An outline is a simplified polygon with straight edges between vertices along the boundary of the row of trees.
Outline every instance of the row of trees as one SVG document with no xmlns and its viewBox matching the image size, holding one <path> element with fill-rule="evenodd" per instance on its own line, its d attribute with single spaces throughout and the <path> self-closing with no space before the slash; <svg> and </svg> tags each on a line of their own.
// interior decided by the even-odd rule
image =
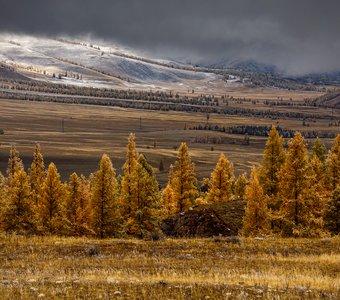
<svg viewBox="0 0 340 300">
<path fill-rule="evenodd" d="M 177 111 L 210 113 L 214 113 L 226 115 L 237 115 L 266 118 L 274 119 L 285 118 L 295 118 L 306 120 L 315 120 L 319 119 L 336 120 L 336 117 L 331 114 L 317 114 L 299 111 L 285 111 L 277 109 L 265 109 L 246 108 L 229 104 L 228 106 L 219 105 L 219 100 L 226 101 L 221 97 L 216 97 L 213 95 L 197 95 L 193 96 L 185 95 L 179 95 L 172 92 L 160 91 L 141 91 L 129 89 L 130 90 L 105 89 L 48 83 L 42 82 L 7 79 L 2 78 L 0 81 L 0 88 L 5 90 L 0 92 L 1 97 L 12 99 L 79 104 L 87 104 L 142 109 L 147 109 L 165 111 Z M 41 93 L 47 93 L 50 95 L 41 95 Z"/>
<path fill-rule="evenodd" d="M 75 86 L 71 85 L 50 83 L 34 81 L 20 80 L 1 78 L 0 85 L 1 89 L 11 89 L 17 91 L 22 91 L 64 95 L 72 95 L 90 97 L 94 97 L 115 99 L 136 100 L 142 100 L 152 102 L 177 103 L 196 105 L 206 105 L 208 106 L 217 105 L 219 99 L 213 95 L 209 95 L 199 94 L 194 96 L 192 95 L 179 95 L 178 93 L 156 90 L 145 91 L 132 89 L 124 90 L 104 88 L 97 88 L 82 86 Z"/>
<path fill-rule="evenodd" d="M 126 162 L 124 166 L 124 173 L 123 177 L 117 177 L 110 158 L 104 154 L 101 159 L 98 170 L 88 178 L 72 173 L 67 183 L 62 183 L 55 165 L 51 163 L 46 172 L 43 157 L 38 144 L 36 147 L 32 164 L 27 175 L 25 171 L 17 150 L 13 147 L 11 148 L 6 177 L 0 175 L 0 202 L 1 206 L 0 215 L 0 227 L 7 232 L 29 232 L 33 234 L 94 235 L 99 237 L 116 236 L 127 234 L 142 236 L 147 232 L 156 231 L 161 214 L 161 194 L 152 168 L 148 163 L 143 155 L 137 153 L 133 133 L 129 138 Z"/>
<path fill-rule="evenodd" d="M 118 177 L 109 157 L 104 154 L 101 159 L 98 170 L 88 178 L 72 173 L 68 182 L 62 183 L 55 165 L 51 163 L 46 171 L 39 144 L 35 148 L 34 159 L 27 174 L 24 169 L 17 150 L 11 147 L 6 177 L 0 174 L 0 228 L 7 232 L 22 232 L 35 234 L 92 235 L 100 237 L 132 235 L 142 237 L 151 232 L 157 232 L 160 221 L 181 212 L 188 211 L 193 205 L 203 205 L 240 199 L 247 199 L 247 204 L 243 230 L 245 236 L 267 234 L 272 232 L 286 236 L 319 236 L 327 230 L 337 234 L 340 228 L 339 186 L 340 166 L 340 134 L 336 138 L 329 154 L 318 138 L 313 148 L 312 154 L 308 155 L 306 146 L 300 132 L 291 140 L 287 152 L 283 146 L 283 139 L 273 126 L 265 147 L 263 161 L 258 169 L 253 168 L 249 183 L 245 173 L 235 180 L 233 164 L 222 153 L 209 179 L 204 179 L 203 184 L 199 186 L 187 145 L 183 142 L 179 148 L 177 159 L 169 170 L 169 179 L 164 189 L 160 190 L 153 169 L 142 154 L 137 153 L 134 134 L 129 135 L 123 175 Z"/>
<path fill-rule="evenodd" d="M 258 118 L 257 117 L 275 120 L 282 118 L 288 118 L 308 120 L 316 120 L 321 119 L 336 120 L 336 117 L 326 113 L 324 114 L 315 114 L 299 111 L 281 111 L 268 109 L 268 110 L 237 107 L 226 107 L 212 106 L 207 102 L 194 99 L 184 100 L 182 101 L 163 99 L 159 101 L 155 101 L 151 99 L 145 99 L 107 98 L 91 98 L 84 96 L 73 97 L 64 93 L 63 94 L 47 95 L 38 94 L 27 92 L 13 92 L 9 90 L 2 90 L 0 93 L 0 97 L 7 99 L 11 99 L 35 101 L 49 102 L 78 104 L 95 105 L 117 107 L 161 111 L 172 111 L 195 112 L 208 114 L 235 115 Z"/>
<path fill-rule="evenodd" d="M 283 148 L 284 141 L 274 126 L 270 133 L 264 150 L 263 161 L 258 169 L 253 168 L 248 186 L 246 190 L 247 206 L 244 221 L 243 234 L 247 236 L 252 235 L 267 234 L 271 232 L 280 234 L 284 236 L 320 236 L 328 230 L 337 235 L 340 231 L 340 133 L 336 137 L 332 147 L 328 154 L 320 139 L 316 139 L 311 155 L 308 155 L 306 144 L 301 134 L 297 132 L 289 142 L 287 151 Z"/>
<path fill-rule="evenodd" d="M 256 136 L 261 136 L 268 137 L 272 126 L 260 125 L 243 125 L 231 126 L 227 127 L 218 125 L 208 124 L 200 124 L 189 128 L 189 130 L 204 130 L 222 132 L 233 134 L 238 134 Z M 320 132 L 314 131 L 305 131 L 301 133 L 304 138 L 310 138 L 314 139 L 318 137 L 323 138 L 333 138 L 337 135 L 332 132 L 318 131 Z M 282 128 L 277 125 L 277 130 L 282 137 L 287 138 L 293 138 L 295 134 L 294 130 Z"/>
</svg>

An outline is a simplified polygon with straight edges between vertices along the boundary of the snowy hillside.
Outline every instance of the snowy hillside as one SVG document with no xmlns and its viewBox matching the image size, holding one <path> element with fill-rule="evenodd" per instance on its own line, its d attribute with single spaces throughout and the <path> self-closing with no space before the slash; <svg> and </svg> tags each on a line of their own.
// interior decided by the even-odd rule
<svg viewBox="0 0 340 300">
<path fill-rule="evenodd" d="M 115 45 L 110 45 L 106 43 L 102 45 L 77 40 L 61 38 L 56 39 L 17 35 L 9 35 L 1 34 L 0 39 L 0 62 L 14 67 L 16 71 L 28 77 L 47 81 L 92 86 L 107 86 L 163 88 L 204 89 L 218 85 L 223 85 L 222 78 L 216 74 L 199 72 L 195 71 L 192 66 L 186 66 L 167 61 L 145 58 L 135 55 L 131 50 Z"/>
</svg>

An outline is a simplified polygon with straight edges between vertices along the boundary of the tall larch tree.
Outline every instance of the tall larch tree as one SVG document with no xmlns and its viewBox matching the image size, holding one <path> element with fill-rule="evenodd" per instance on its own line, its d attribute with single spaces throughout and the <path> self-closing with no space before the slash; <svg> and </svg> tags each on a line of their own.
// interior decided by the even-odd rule
<svg viewBox="0 0 340 300">
<path fill-rule="evenodd" d="M 198 196 L 197 181 L 194 169 L 194 165 L 191 161 L 189 150 L 186 143 L 182 143 L 178 151 L 178 157 L 175 163 L 175 177 L 172 184 L 176 201 L 180 212 L 188 210 L 192 206 L 193 202 Z"/>
<path fill-rule="evenodd" d="M 285 161 L 285 156 L 284 141 L 277 130 L 275 126 L 273 126 L 270 132 L 267 140 L 265 146 L 262 163 L 259 172 L 259 178 L 262 185 L 265 193 L 270 196 L 275 196 L 278 191 L 278 173 Z"/>
<path fill-rule="evenodd" d="M 232 191 L 231 189 L 233 184 L 234 178 L 234 172 L 232 163 L 227 159 L 223 153 L 221 154 L 215 168 L 211 174 L 210 183 L 210 188 L 207 195 L 207 199 L 208 203 L 220 202 L 224 202 L 230 200 L 232 195 Z"/>
<path fill-rule="evenodd" d="M 241 174 L 243 175 L 238 176 L 237 180 L 235 181 L 234 190 L 234 194 L 236 199 L 245 199 L 247 183 L 247 178 L 246 173 Z"/>
<path fill-rule="evenodd" d="M 327 157 L 326 162 L 326 184 L 328 188 L 328 190 L 332 193 L 337 187 L 340 183 L 340 134 L 337 134 L 332 147 Z"/>
<path fill-rule="evenodd" d="M 91 185 L 89 180 L 83 175 L 81 175 L 80 178 L 80 187 L 81 191 L 80 198 L 80 206 L 78 209 L 77 214 L 79 222 L 80 234 L 86 234 L 91 232 L 93 233 L 92 225 L 93 223 L 93 217 L 92 196 Z"/>
<path fill-rule="evenodd" d="M 66 215 L 69 226 L 70 234 L 77 236 L 79 236 L 91 233 L 92 218 L 91 195 L 89 183 L 84 176 L 79 177 L 76 173 L 72 173 L 70 177 L 67 190 L 68 192 L 66 198 Z"/>
<path fill-rule="evenodd" d="M 93 228 L 97 236 L 101 238 L 118 235 L 120 229 L 119 225 L 120 221 L 119 209 L 116 192 L 117 184 L 115 171 L 108 155 L 104 154 L 101 159 L 99 169 L 95 174 L 92 203 L 93 211 Z"/>
<path fill-rule="evenodd" d="M 245 214 L 243 221 L 243 225 L 242 234 L 247 237 L 248 236 L 254 236 L 266 234 L 269 232 L 269 222 L 267 208 L 267 203 L 268 197 L 265 193 L 259 181 L 257 173 L 255 166 L 252 170 L 249 184 L 246 189 L 246 194 L 247 204 Z"/>
<path fill-rule="evenodd" d="M 31 191 L 31 195 L 32 199 L 36 206 L 38 206 L 40 202 L 42 194 L 42 188 L 46 177 L 46 173 L 45 168 L 43 156 L 41 152 L 40 144 L 36 144 L 33 160 L 31 167 L 29 170 L 29 179 Z"/>
<path fill-rule="evenodd" d="M 7 188 L 6 185 L 6 179 L 4 175 L 3 176 L 1 172 L 0 173 L 0 206 L 3 200 L 4 200 L 6 196 L 6 192 Z"/>
<path fill-rule="evenodd" d="M 134 211 L 136 211 L 137 203 L 137 166 L 138 154 L 136 148 L 135 135 L 131 133 L 128 138 L 127 150 L 126 157 L 126 161 L 123 167 L 124 173 L 121 182 L 121 200 L 122 212 L 125 219 L 128 219 L 132 217 Z"/>
<path fill-rule="evenodd" d="M 165 188 L 163 189 L 162 194 L 162 212 L 161 217 L 162 219 L 166 219 L 176 214 L 178 210 L 173 189 L 171 185 L 167 184 Z"/>
<path fill-rule="evenodd" d="M 324 220 L 326 229 L 330 231 L 332 234 L 337 235 L 340 233 L 340 186 L 339 184 L 335 190 L 334 190 L 332 195 L 330 199 L 327 202 L 324 215 Z"/>
<path fill-rule="evenodd" d="M 306 196 L 312 198 L 310 199 L 311 203 L 313 212 L 315 218 L 322 218 L 323 213 L 327 198 L 327 194 L 325 185 L 324 176 L 324 170 L 322 161 L 320 160 L 318 156 L 314 154 L 310 160 L 310 168 L 309 185 L 309 189 L 306 193 Z"/>
<path fill-rule="evenodd" d="M 1 211 L 2 204 L 5 200 L 6 194 L 6 179 L 0 171 L 0 209 Z"/>
<path fill-rule="evenodd" d="M 78 175 L 74 172 L 70 176 L 67 188 L 66 201 L 65 200 L 66 208 L 66 212 L 65 210 L 67 221 L 69 222 L 70 232 L 71 236 L 77 232 L 77 212 L 78 208 L 80 205 L 80 179 Z"/>
<path fill-rule="evenodd" d="M 169 168 L 168 181 L 169 184 L 172 185 L 174 184 L 175 174 L 175 168 L 173 164 L 171 164 Z"/>
<path fill-rule="evenodd" d="M 66 193 L 64 185 L 60 182 L 60 176 L 54 163 L 51 163 L 48 168 L 46 178 L 43 185 L 41 201 L 39 205 L 40 225 L 44 233 L 51 234 L 65 234 L 67 225 L 65 221 L 65 193 Z"/>
<path fill-rule="evenodd" d="M 3 176 L 1 172 L 0 173 L 0 228 L 3 228 L 2 223 L 2 215 L 5 205 L 5 204 L 7 200 L 7 191 L 6 178 Z"/>
<path fill-rule="evenodd" d="M 30 197 L 30 190 L 27 173 L 23 169 L 19 169 L 15 173 L 8 188 L 8 198 L 4 206 L 2 215 L 2 219 L 1 223 L 5 231 L 16 232 L 28 232 L 33 233 L 35 230 L 35 218 L 33 206 Z"/>
<path fill-rule="evenodd" d="M 325 206 L 327 201 L 327 192 L 325 187 L 324 176 L 324 166 L 318 157 L 314 154 L 310 159 L 310 174 L 307 174 L 308 178 L 309 187 L 305 191 L 303 197 L 304 197 L 308 213 L 308 229 L 306 232 L 306 236 L 320 236 L 324 234 L 324 222 L 323 218 Z"/>
<path fill-rule="evenodd" d="M 152 167 L 148 163 L 143 155 L 139 155 L 137 167 L 137 208 L 134 213 L 135 223 L 135 230 L 133 230 L 136 235 L 142 237 L 147 232 L 151 232 L 156 230 L 158 225 L 159 218 L 160 200 L 160 194 L 157 180 L 156 179 Z"/>
<path fill-rule="evenodd" d="M 316 155 L 323 165 L 325 163 L 327 152 L 327 150 L 325 146 L 322 142 L 320 138 L 318 137 L 315 141 L 313 146 L 312 149 L 312 156 Z"/>
<path fill-rule="evenodd" d="M 314 217 L 311 200 L 307 195 L 310 191 L 311 168 L 308 159 L 307 148 L 304 140 L 300 132 L 297 132 L 294 137 L 289 143 L 287 157 L 283 166 L 279 173 L 279 196 L 281 200 L 281 205 L 279 213 L 279 217 L 282 222 L 281 232 L 283 236 L 306 236 L 310 235 L 311 226 Z"/>
<path fill-rule="evenodd" d="M 162 211 L 161 216 L 162 214 L 162 219 L 165 219 L 176 214 L 178 211 L 178 204 L 175 198 L 175 196 L 173 186 L 175 176 L 174 173 L 174 169 L 173 165 L 170 165 L 169 171 L 168 180 L 166 187 L 163 189 L 162 194 Z"/>
<path fill-rule="evenodd" d="M 11 145 L 10 153 L 9 156 L 7 172 L 7 177 L 8 183 L 9 185 L 11 181 L 15 174 L 18 170 L 23 168 L 23 164 L 22 161 L 19 156 L 19 152 L 17 150 L 14 145 Z"/>
</svg>

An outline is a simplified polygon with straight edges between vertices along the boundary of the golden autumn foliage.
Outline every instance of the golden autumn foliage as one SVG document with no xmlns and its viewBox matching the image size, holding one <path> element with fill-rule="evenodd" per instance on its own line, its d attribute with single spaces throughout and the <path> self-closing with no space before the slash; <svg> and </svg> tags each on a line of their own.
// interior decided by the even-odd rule
<svg viewBox="0 0 340 300">
<path fill-rule="evenodd" d="M 168 180 L 167 184 L 163 190 L 161 196 L 161 211 L 162 209 L 161 218 L 165 219 L 174 215 L 178 212 L 178 208 L 172 184 L 174 183 L 174 169 L 173 165 L 170 165 L 169 171 Z"/>
<path fill-rule="evenodd" d="M 79 236 L 91 233 L 92 217 L 92 211 L 91 194 L 89 182 L 87 180 L 83 175 L 79 177 L 76 173 L 72 173 L 70 177 L 67 189 L 66 202 L 66 215 L 67 221 L 69 225 L 69 235 Z"/>
<path fill-rule="evenodd" d="M 163 190 L 160 189 L 152 167 L 147 161 L 144 155 L 138 155 L 134 134 L 129 134 L 124 173 L 117 178 L 110 158 L 104 154 L 100 162 L 98 171 L 86 178 L 73 173 L 67 183 L 62 183 L 55 165 L 51 162 L 46 173 L 40 146 L 36 145 L 32 164 L 27 175 L 23 168 L 23 164 L 15 147 L 11 147 L 6 178 L 0 174 L 0 227 L 3 231 L 36 234 L 51 234 L 76 236 L 87 235 L 94 235 L 101 238 L 131 235 L 144 238 L 151 232 L 158 233 L 160 221 L 187 210 L 196 205 L 208 205 L 215 202 L 223 202 L 232 199 L 248 199 L 244 222 L 243 235 L 248 236 L 279 233 L 284 236 L 309 237 L 324 235 L 327 230 L 333 234 L 339 234 L 339 188 L 340 134 L 335 138 L 334 143 L 326 158 L 324 148 L 320 140 L 316 140 L 310 156 L 302 136 L 298 131 L 294 138 L 290 140 L 287 152 L 283 149 L 283 140 L 273 126 L 267 141 L 263 161 L 258 173 L 254 168 L 248 186 L 246 175 L 241 175 L 234 183 L 234 172 L 232 164 L 222 153 L 210 178 L 205 180 L 199 189 L 194 168 L 187 145 L 183 142 L 178 151 L 177 159 L 174 166 L 170 165 L 168 181 Z"/>
<path fill-rule="evenodd" d="M 178 210 L 177 205 L 175 198 L 174 193 L 172 186 L 168 183 L 162 192 L 162 213 L 161 215 L 163 219 L 167 219 L 167 218 L 172 216 L 176 214 Z"/>
<path fill-rule="evenodd" d="M 231 199 L 232 193 L 231 189 L 233 184 L 234 178 L 234 172 L 232 163 L 227 159 L 223 153 L 221 154 L 215 168 L 212 173 L 209 184 L 210 188 L 207 195 L 207 203 L 222 202 L 227 201 Z"/>
<path fill-rule="evenodd" d="M 326 190 L 324 178 L 324 170 L 322 162 L 315 154 L 309 161 L 310 167 L 309 185 L 309 189 L 307 192 L 307 196 L 312 198 L 313 212 L 314 216 L 322 217 L 323 212 L 324 210 L 325 204 L 328 194 Z"/>
<path fill-rule="evenodd" d="M 326 148 L 319 137 L 315 140 L 312 150 L 312 154 L 316 156 L 321 162 L 323 165 L 325 162 L 326 157 L 327 153 L 327 149 Z"/>
<path fill-rule="evenodd" d="M 319 197 L 313 194 L 314 187 L 310 185 L 318 176 L 314 174 L 308 159 L 307 148 L 301 133 L 297 132 L 294 137 L 289 143 L 288 151 L 285 163 L 279 173 L 279 195 L 281 202 L 279 216 L 283 223 L 281 230 L 283 236 L 305 236 L 318 235 L 321 233 L 322 223 L 318 217 L 317 209 L 321 206 Z M 313 162 L 316 163 L 321 164 L 318 162 Z"/>
<path fill-rule="evenodd" d="M 120 230 L 119 221 L 120 223 L 120 216 L 116 191 L 117 185 L 115 170 L 109 157 L 105 153 L 100 160 L 99 170 L 95 174 L 92 202 L 93 212 L 93 227 L 95 234 L 101 238 L 117 235 Z"/>
<path fill-rule="evenodd" d="M 305 200 L 309 211 L 308 214 L 308 229 L 305 235 L 308 236 L 312 236 L 314 235 L 319 236 L 323 235 L 324 225 L 323 216 L 327 199 L 327 193 L 325 188 L 324 181 L 323 165 L 319 158 L 315 154 L 310 160 L 310 174 L 308 174 L 309 185 L 308 189 L 304 193 Z"/>
<path fill-rule="evenodd" d="M 160 197 L 160 193 L 157 180 L 156 179 L 152 167 L 148 163 L 143 155 L 139 155 L 137 167 L 137 185 L 137 204 L 136 209 L 133 213 L 134 219 L 135 220 L 132 232 L 130 227 L 130 232 L 138 236 L 142 237 L 147 232 L 151 232 L 156 230 L 159 219 Z"/>
<path fill-rule="evenodd" d="M 238 176 L 237 180 L 235 181 L 234 188 L 234 195 L 236 199 L 244 199 L 246 194 L 247 180 L 247 178 L 246 173 L 241 174 L 243 175 Z"/>
<path fill-rule="evenodd" d="M 194 164 L 192 163 L 188 148 L 186 143 L 182 143 L 178 151 L 177 161 L 175 163 L 175 174 L 172 185 L 175 197 L 176 202 L 178 203 L 178 207 L 180 212 L 188 210 L 192 206 L 193 202 L 198 196 L 197 181 L 194 169 Z"/>
<path fill-rule="evenodd" d="M 121 183 L 121 203 L 123 211 L 122 213 L 124 218 L 127 219 L 133 218 L 132 214 L 136 210 L 137 206 L 137 166 L 138 154 L 136 148 L 135 135 L 131 133 L 128 138 L 127 150 L 126 155 L 126 161 L 123 167 L 124 171 Z"/>
<path fill-rule="evenodd" d="M 2 216 L 6 201 L 7 201 L 7 184 L 6 179 L 0 171 L 0 229 L 3 228 L 2 219 L 3 219 Z"/>
<path fill-rule="evenodd" d="M 326 162 L 326 183 L 328 188 L 330 192 L 334 191 L 340 183 L 340 134 L 337 134 L 332 147 L 327 157 Z"/>
<path fill-rule="evenodd" d="M 175 183 L 175 167 L 171 164 L 169 168 L 168 182 L 171 186 L 172 185 Z"/>
<path fill-rule="evenodd" d="M 42 190 L 42 194 L 41 201 L 38 208 L 40 222 L 39 227 L 41 226 L 43 233 L 52 234 L 63 234 L 66 230 L 65 228 L 66 224 L 64 219 L 65 215 L 65 207 L 64 203 L 65 199 L 65 187 L 60 180 L 60 176 L 54 163 L 51 163 L 48 168 L 46 178 L 43 185 Z"/>
<path fill-rule="evenodd" d="M 124 228 L 124 232 L 141 237 L 147 232 L 150 232 L 155 230 L 160 217 L 159 209 L 161 194 L 159 190 L 158 183 L 155 177 L 153 169 L 148 163 L 144 155 L 138 155 L 136 147 L 135 138 L 135 134 L 130 134 L 128 140 L 126 157 L 126 161 L 123 168 L 124 172 L 121 182 L 120 189 L 120 203 L 122 210 L 122 215 L 125 221 Z"/>
<path fill-rule="evenodd" d="M 249 184 L 246 189 L 246 194 L 247 204 L 245 214 L 243 221 L 243 227 L 242 234 L 245 236 L 256 236 L 268 233 L 269 229 L 269 220 L 268 216 L 267 207 L 268 196 L 266 196 L 262 187 L 260 184 L 255 166 L 252 170 L 250 179 Z"/>
<path fill-rule="evenodd" d="M 339 184 L 335 190 L 334 190 L 332 195 L 328 201 L 327 200 L 324 216 L 325 223 L 325 227 L 332 233 L 336 235 L 340 234 L 340 186 Z"/>
<path fill-rule="evenodd" d="M 42 193 L 42 189 L 46 174 L 43 156 L 41 152 L 40 145 L 38 144 L 37 143 L 34 154 L 33 161 L 29 170 L 29 181 L 31 189 L 31 195 L 33 203 L 37 206 L 39 205 L 41 199 Z"/>
<path fill-rule="evenodd" d="M 5 202 L 4 205 L 1 216 L 2 221 L 0 222 L 2 225 L 4 230 L 7 231 L 17 232 L 24 231 L 34 232 L 35 228 L 35 220 L 34 207 L 30 197 L 30 190 L 27 173 L 21 168 L 17 170 L 12 178 L 8 191 L 9 196 Z"/>
<path fill-rule="evenodd" d="M 6 183 L 6 179 L 0 171 L 0 207 L 3 206 L 4 201 L 5 201 L 7 189 Z"/>
<path fill-rule="evenodd" d="M 23 164 L 22 161 L 19 156 L 19 153 L 16 148 L 12 145 L 11 146 L 8 163 L 7 174 L 7 180 L 9 185 L 11 181 L 15 174 L 19 169 L 23 168 Z"/>
<path fill-rule="evenodd" d="M 282 166 L 285 160 L 285 151 L 283 146 L 284 142 L 282 138 L 274 126 L 273 125 L 264 148 L 263 159 L 259 172 L 259 177 L 265 193 L 270 196 L 277 194 L 278 190 L 278 183 L 279 179 L 278 177 L 278 173 Z"/>
</svg>

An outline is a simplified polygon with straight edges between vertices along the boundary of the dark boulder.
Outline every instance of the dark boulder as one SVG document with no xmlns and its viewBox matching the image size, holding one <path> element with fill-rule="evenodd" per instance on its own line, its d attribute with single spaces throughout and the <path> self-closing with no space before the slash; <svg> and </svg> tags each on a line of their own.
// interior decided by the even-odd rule
<svg viewBox="0 0 340 300">
<path fill-rule="evenodd" d="M 211 237 L 220 235 L 223 236 L 236 236 L 239 232 L 242 226 L 242 219 L 244 214 L 246 202 L 237 200 L 235 201 L 229 201 L 225 203 L 220 203 L 209 205 L 195 207 L 192 209 L 185 212 L 182 212 L 174 216 L 163 221 L 160 225 L 161 229 L 167 236 L 180 237 Z"/>
</svg>

